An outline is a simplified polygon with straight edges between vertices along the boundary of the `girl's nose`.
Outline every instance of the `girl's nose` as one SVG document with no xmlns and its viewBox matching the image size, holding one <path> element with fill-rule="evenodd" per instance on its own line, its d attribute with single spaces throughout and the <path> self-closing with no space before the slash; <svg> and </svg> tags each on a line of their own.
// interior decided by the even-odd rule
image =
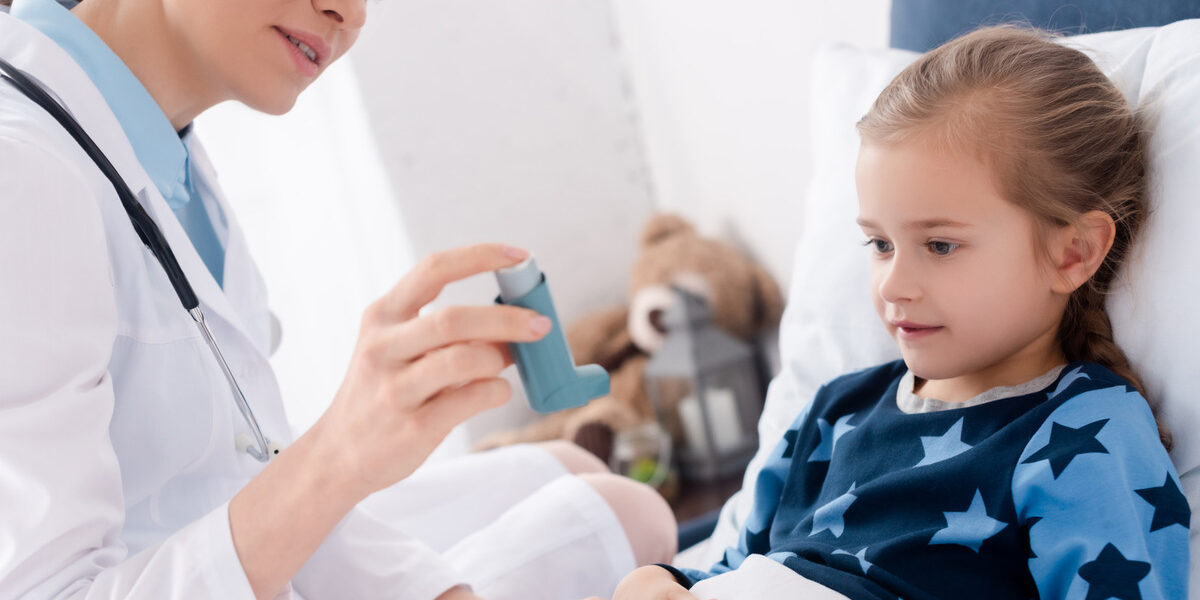
<svg viewBox="0 0 1200 600">
<path fill-rule="evenodd" d="M 366 12 L 366 0 L 313 0 L 313 4 L 316 9 L 344 29 L 359 29 L 365 24 Z"/>
<path fill-rule="evenodd" d="M 884 264 L 877 266 L 880 271 L 877 284 L 880 297 L 888 303 L 910 302 L 919 299 L 920 295 L 919 279 L 910 261 L 896 253 Z"/>
</svg>

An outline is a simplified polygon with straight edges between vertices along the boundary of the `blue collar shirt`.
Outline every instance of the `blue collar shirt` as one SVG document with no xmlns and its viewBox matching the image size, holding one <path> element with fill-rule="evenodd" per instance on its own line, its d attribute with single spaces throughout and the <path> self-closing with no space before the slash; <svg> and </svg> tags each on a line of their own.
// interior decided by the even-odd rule
<svg viewBox="0 0 1200 600">
<path fill-rule="evenodd" d="M 90 29 L 66 8 L 54 0 L 16 0 L 11 8 L 11 15 L 36 28 L 66 51 L 84 71 L 98 89 L 120 124 L 140 163 L 180 222 L 208 269 L 219 285 L 223 284 L 224 247 L 213 227 L 211 219 L 193 183 L 187 149 L 182 138 L 190 133 L 190 125 L 177 133 L 160 107 L 143 85 L 116 54 Z"/>
</svg>

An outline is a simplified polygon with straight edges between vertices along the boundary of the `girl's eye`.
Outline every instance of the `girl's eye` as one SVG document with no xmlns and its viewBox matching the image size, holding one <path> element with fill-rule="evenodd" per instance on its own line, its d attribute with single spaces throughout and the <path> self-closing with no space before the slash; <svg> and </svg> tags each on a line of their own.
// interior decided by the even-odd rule
<svg viewBox="0 0 1200 600">
<path fill-rule="evenodd" d="M 892 251 L 893 248 L 891 243 L 885 240 L 878 238 L 871 238 L 866 241 L 864 245 L 870 246 L 877 254 L 885 254 Z"/>
<path fill-rule="evenodd" d="M 942 241 L 931 241 L 927 243 L 927 245 L 932 253 L 939 256 L 944 256 L 954 251 L 959 245 L 954 243 Z"/>
</svg>

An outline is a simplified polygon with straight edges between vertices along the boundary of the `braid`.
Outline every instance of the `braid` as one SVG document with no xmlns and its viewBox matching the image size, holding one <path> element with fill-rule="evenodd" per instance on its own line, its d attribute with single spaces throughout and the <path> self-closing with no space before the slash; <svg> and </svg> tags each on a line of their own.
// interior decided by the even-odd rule
<svg viewBox="0 0 1200 600">
<path fill-rule="evenodd" d="M 1160 406 L 1158 402 L 1151 401 L 1140 378 L 1136 373 L 1125 354 L 1115 342 L 1111 323 L 1104 305 L 1105 291 L 1098 286 L 1085 284 L 1074 293 L 1069 301 L 1059 329 L 1059 336 L 1064 354 L 1069 361 L 1087 361 L 1099 363 L 1129 382 L 1147 401 L 1154 416 L 1162 444 L 1169 451 L 1173 445 L 1172 435 L 1160 417 Z"/>
</svg>

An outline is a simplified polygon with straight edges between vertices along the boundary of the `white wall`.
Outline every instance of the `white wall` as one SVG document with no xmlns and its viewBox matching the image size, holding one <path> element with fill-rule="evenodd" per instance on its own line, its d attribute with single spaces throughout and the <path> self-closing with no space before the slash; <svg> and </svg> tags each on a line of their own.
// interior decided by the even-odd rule
<svg viewBox="0 0 1200 600">
<path fill-rule="evenodd" d="M 561 319 L 568 321 L 587 311 L 625 302 L 627 273 L 633 257 L 637 231 L 652 209 L 641 131 L 637 130 L 622 57 L 616 48 L 610 4 L 604 0 L 390 0 L 370 4 L 368 23 L 353 56 L 378 143 L 417 257 L 447 247 L 483 241 L 505 241 L 533 250 L 550 281 Z M 449 288 L 437 305 L 452 303 L 489 304 L 497 293 L 494 278 L 484 276 Z M 508 406 L 472 424 L 477 429 L 488 429 L 531 416 L 519 395 Z"/>
<path fill-rule="evenodd" d="M 196 127 L 267 285 L 270 307 L 282 323 L 281 344 L 271 359 L 293 430 L 304 431 L 323 413 L 342 382 L 356 339 L 363 308 L 390 287 L 414 262 L 406 241 L 406 229 L 374 144 L 371 127 L 364 112 L 354 72 L 347 62 L 338 62 L 303 94 L 291 112 L 279 117 L 264 115 L 232 101 L 213 108 L 197 119 Z"/>
<path fill-rule="evenodd" d="M 847 3 L 784 0 L 613 0 L 622 44 L 631 72 L 641 129 L 646 144 L 658 205 L 690 215 L 704 230 L 743 242 L 785 285 L 800 223 L 803 196 L 810 174 L 808 116 L 810 63 L 816 48 L 829 41 L 844 41 L 867 46 L 886 46 L 890 0 L 855 0 Z"/>
<path fill-rule="evenodd" d="M 540 256 L 564 320 L 605 305 L 625 302 L 626 277 L 638 228 L 654 207 L 682 212 L 697 221 L 702 230 L 744 244 L 786 286 L 809 170 L 808 124 L 809 64 L 816 47 L 832 39 L 879 47 L 886 44 L 889 0 L 826 3 L 768 0 L 393 0 L 372 4 L 368 25 L 354 55 L 368 110 L 416 255 L 480 240 L 501 240 L 526 246 Z M 450 288 L 440 303 L 489 301 L 495 284 L 484 277 Z M 516 423 L 531 416 L 518 396 L 506 409 L 473 422 L 474 433 Z"/>
<path fill-rule="evenodd" d="M 634 254 L 638 229 L 655 206 L 684 212 L 709 232 L 738 238 L 785 283 L 800 218 L 800 203 L 808 176 L 807 114 L 809 61 L 816 46 L 833 39 L 882 46 L 886 40 L 887 0 L 823 4 L 781 0 L 391 0 L 370 3 L 368 24 L 351 56 L 353 73 L 340 64 L 303 96 L 294 113 L 280 119 L 256 118 L 229 106 L 214 111 L 212 123 L 225 122 L 229 133 L 222 139 L 201 128 L 213 151 L 284 322 L 284 344 L 275 362 L 286 397 L 304 406 L 291 415 L 301 429 L 316 418 L 342 378 L 363 304 L 388 288 L 416 256 L 462 244 L 495 239 L 524 246 L 539 254 L 565 322 L 595 308 L 625 302 L 627 273 Z M 496 291 L 491 277 L 481 277 L 450 287 L 437 304 L 490 302 Z M 472 423 L 473 433 L 514 424 L 531 416 L 519 394 L 508 407 Z M 357 240 L 349 223 L 374 214 L 374 241 Z M 351 150 L 332 148 L 339 131 L 351 131 Z M 283 156 L 277 171 L 263 171 L 264 156 Z M 365 105 L 370 132 L 359 131 L 358 110 Z M 362 96 L 336 90 L 357 78 Z M 339 242 L 320 241 L 322 230 L 339 232 Z M 346 175 L 368 187 L 340 189 Z M 381 160 L 369 160 L 372 136 Z"/>
</svg>

